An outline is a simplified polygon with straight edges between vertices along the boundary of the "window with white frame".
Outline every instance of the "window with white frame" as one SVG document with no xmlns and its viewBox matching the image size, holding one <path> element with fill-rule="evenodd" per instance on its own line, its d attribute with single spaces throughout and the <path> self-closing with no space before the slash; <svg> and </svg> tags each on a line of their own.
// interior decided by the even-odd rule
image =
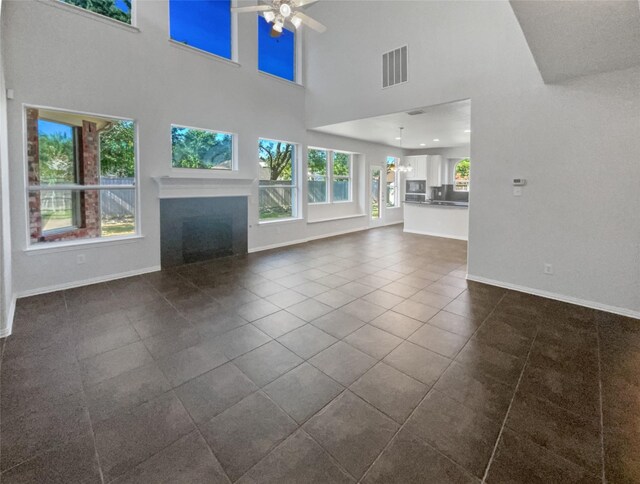
<svg viewBox="0 0 640 484">
<path fill-rule="evenodd" d="M 332 156 L 332 202 L 346 202 L 351 200 L 352 176 L 352 155 L 349 153 L 333 151 Z"/>
<path fill-rule="evenodd" d="M 64 3 L 85 9 L 94 13 L 108 17 L 115 20 L 129 24 L 132 23 L 132 0 L 60 0 Z"/>
<path fill-rule="evenodd" d="M 232 27 L 231 0 L 169 0 L 170 37 L 173 41 L 228 59 L 232 59 Z"/>
<path fill-rule="evenodd" d="M 171 129 L 172 145 L 172 167 L 177 168 L 205 169 L 214 170 L 233 170 L 233 135 L 209 130 L 172 125 Z"/>
<path fill-rule="evenodd" d="M 136 150 L 135 127 L 134 121 L 94 115 L 80 114 L 43 108 L 26 107 L 29 220 L 30 242 L 34 244 L 105 237 L 134 235 L 136 231 Z"/>
<path fill-rule="evenodd" d="M 470 174 L 470 162 L 469 158 L 464 158 L 456 163 L 454 170 L 454 191 L 469 192 Z"/>
<path fill-rule="evenodd" d="M 388 156 L 386 163 L 386 207 L 391 208 L 399 206 L 399 173 L 398 169 L 399 163 L 399 158 Z"/>
<path fill-rule="evenodd" d="M 309 148 L 307 154 L 308 176 L 307 174 L 308 186 L 308 203 L 312 204 L 317 203 L 325 203 L 329 200 L 328 193 L 329 186 L 327 182 L 328 174 L 327 170 L 329 157 L 327 150 L 319 149 Z"/>
<path fill-rule="evenodd" d="M 335 203 L 352 201 L 352 153 L 309 147 L 307 153 L 308 173 L 307 177 L 308 199 L 309 204 L 324 203 Z"/>
<path fill-rule="evenodd" d="M 259 219 L 263 221 L 289 219 L 297 217 L 297 207 L 298 203 L 297 186 L 296 151 L 294 144 L 282 141 L 259 139 Z"/>
</svg>

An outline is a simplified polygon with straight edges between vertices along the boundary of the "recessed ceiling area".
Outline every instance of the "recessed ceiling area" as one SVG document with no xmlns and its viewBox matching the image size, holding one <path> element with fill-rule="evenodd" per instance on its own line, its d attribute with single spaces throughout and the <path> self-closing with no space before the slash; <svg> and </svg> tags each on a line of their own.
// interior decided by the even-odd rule
<svg viewBox="0 0 640 484">
<path fill-rule="evenodd" d="M 313 129 L 320 132 L 363 140 L 406 149 L 421 149 L 439 147 L 448 147 L 465 146 L 470 143 L 470 120 L 471 100 L 466 100 L 432 106 L 417 108 L 397 113 L 328 125 Z M 397 139 L 400 135 L 400 127 L 403 127 L 402 140 Z"/>
</svg>

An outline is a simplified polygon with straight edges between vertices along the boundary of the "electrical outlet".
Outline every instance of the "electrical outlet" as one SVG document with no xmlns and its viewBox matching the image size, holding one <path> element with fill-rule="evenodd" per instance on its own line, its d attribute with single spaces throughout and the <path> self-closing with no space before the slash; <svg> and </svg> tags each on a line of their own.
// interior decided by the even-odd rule
<svg viewBox="0 0 640 484">
<path fill-rule="evenodd" d="M 84 254 L 78 254 L 77 257 L 77 264 L 80 265 L 85 263 L 86 259 Z"/>
<path fill-rule="evenodd" d="M 551 275 L 553 275 L 553 268 L 552 264 L 548 263 L 545 263 L 544 266 L 544 274 Z"/>
</svg>

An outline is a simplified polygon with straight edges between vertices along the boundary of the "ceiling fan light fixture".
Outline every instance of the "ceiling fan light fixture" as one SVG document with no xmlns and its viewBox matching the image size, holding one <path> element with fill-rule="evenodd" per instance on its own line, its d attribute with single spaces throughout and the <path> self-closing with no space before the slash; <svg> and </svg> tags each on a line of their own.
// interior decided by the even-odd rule
<svg viewBox="0 0 640 484">
<path fill-rule="evenodd" d="M 281 15 L 285 18 L 287 18 L 291 15 L 292 11 L 291 6 L 287 3 L 282 3 L 279 8 L 279 11 Z"/>
<path fill-rule="evenodd" d="M 276 16 L 274 12 L 272 11 L 265 11 L 263 15 L 268 24 L 274 21 Z"/>
<path fill-rule="evenodd" d="M 299 17 L 295 15 L 290 19 L 291 22 L 297 30 L 301 25 L 302 23 L 302 19 Z"/>
</svg>

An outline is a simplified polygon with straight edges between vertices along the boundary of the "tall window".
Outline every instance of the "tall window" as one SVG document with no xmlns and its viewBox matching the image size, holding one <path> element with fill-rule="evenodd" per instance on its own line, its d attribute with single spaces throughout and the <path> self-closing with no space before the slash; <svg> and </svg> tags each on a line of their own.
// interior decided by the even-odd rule
<svg viewBox="0 0 640 484">
<path fill-rule="evenodd" d="M 172 40 L 228 59 L 232 58 L 231 5 L 231 0 L 169 0 L 170 30 L 170 36 Z"/>
<path fill-rule="evenodd" d="M 33 108 L 26 108 L 27 126 L 27 151 L 30 241 L 36 243 L 113 236 L 132 235 L 136 230 L 135 127 L 133 121 Z"/>
<path fill-rule="evenodd" d="M 333 176 L 332 191 L 332 198 L 334 202 L 351 201 L 351 164 L 352 154 L 341 152 L 333 152 L 332 169 Z"/>
<path fill-rule="evenodd" d="M 262 16 L 258 16 L 258 69 L 263 72 L 291 81 L 295 81 L 295 33 L 287 28 L 283 28 L 281 36 L 275 37 L 271 36 L 272 25 L 267 22 Z"/>
<path fill-rule="evenodd" d="M 455 165 L 454 174 L 454 191 L 469 192 L 470 174 L 470 162 L 469 157 L 461 160 Z"/>
<path fill-rule="evenodd" d="M 233 135 L 226 133 L 221 133 L 207 130 L 177 126 L 172 126 L 172 167 L 177 168 L 208 169 L 221 170 L 231 170 L 233 166 Z"/>
<path fill-rule="evenodd" d="M 388 156 L 386 164 L 386 206 L 390 208 L 398 206 L 399 192 L 398 188 L 399 184 L 398 179 L 399 177 L 397 168 L 399 163 L 399 158 Z"/>
<path fill-rule="evenodd" d="M 259 139 L 259 220 L 273 220 L 297 217 L 297 193 L 296 154 L 294 145 L 283 141 Z"/>
<path fill-rule="evenodd" d="M 309 148 L 308 151 L 308 203 L 326 203 L 328 199 L 327 166 L 328 162 L 328 152 L 325 150 Z"/>
<path fill-rule="evenodd" d="M 129 24 L 133 23 L 131 14 L 132 8 L 132 0 L 60 0 L 65 3 L 86 9 L 95 13 L 120 21 Z"/>
</svg>

